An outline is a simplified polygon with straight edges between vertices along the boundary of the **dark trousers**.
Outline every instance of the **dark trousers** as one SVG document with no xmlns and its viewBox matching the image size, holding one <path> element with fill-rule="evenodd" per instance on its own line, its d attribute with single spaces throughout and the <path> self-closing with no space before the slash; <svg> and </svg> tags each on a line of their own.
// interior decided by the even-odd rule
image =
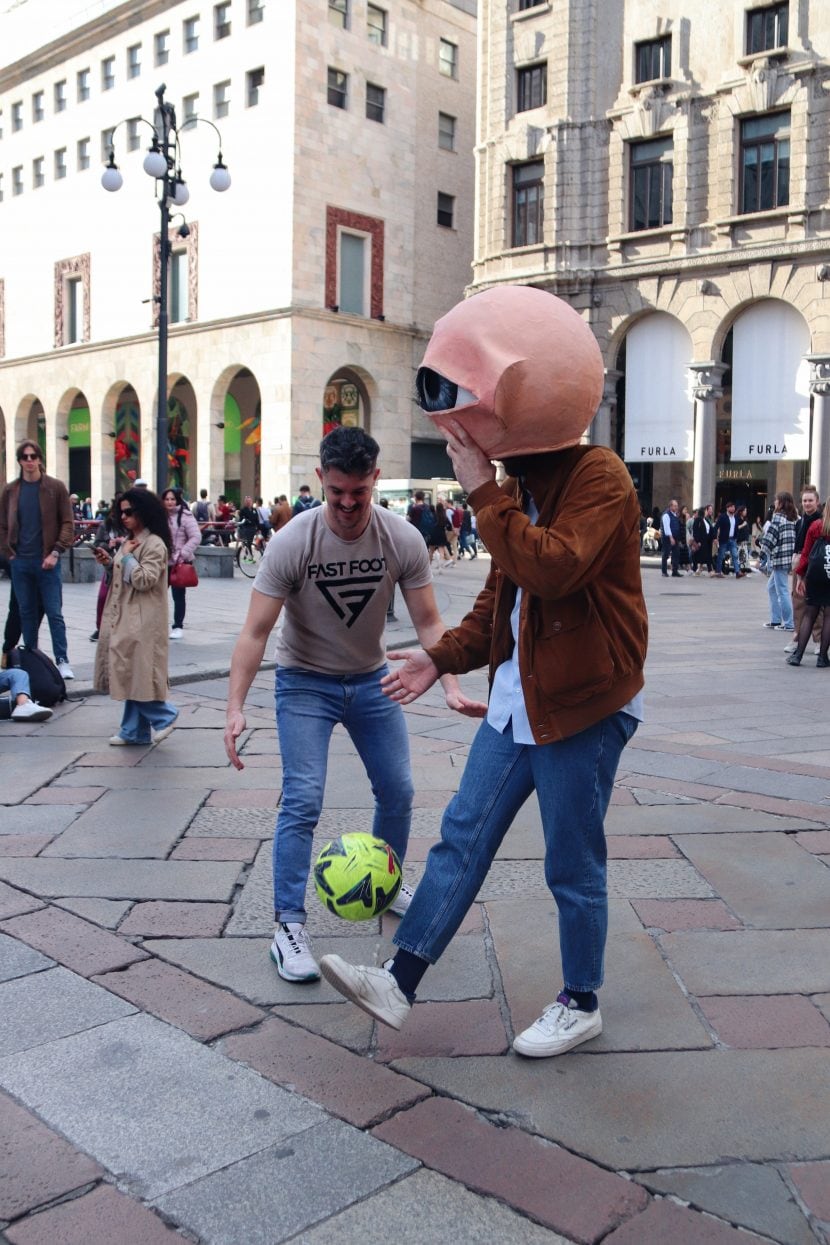
<svg viewBox="0 0 830 1245">
<path fill-rule="evenodd" d="M 662 556 L 661 567 L 663 575 L 667 575 L 667 564 L 670 557 L 672 573 L 677 573 L 678 569 L 679 551 L 679 547 L 678 543 L 672 544 L 669 537 L 662 535 Z"/>
<path fill-rule="evenodd" d="M 13 584 L 10 587 L 10 592 L 7 619 L 5 625 L 2 649 L 3 653 L 7 653 L 19 644 L 22 634 L 22 626 L 19 607 Z M 38 630 L 42 621 L 44 613 L 43 605 L 38 593 L 37 607 L 38 611 L 37 618 Z"/>
<path fill-rule="evenodd" d="M 173 599 L 173 618 L 172 627 L 182 629 L 186 611 L 186 589 L 178 587 L 171 587 L 171 591 Z"/>
</svg>

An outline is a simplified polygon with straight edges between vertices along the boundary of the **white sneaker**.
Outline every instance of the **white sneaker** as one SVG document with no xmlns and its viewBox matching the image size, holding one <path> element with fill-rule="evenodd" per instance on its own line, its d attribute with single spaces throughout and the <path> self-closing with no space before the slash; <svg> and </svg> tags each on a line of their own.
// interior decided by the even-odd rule
<svg viewBox="0 0 830 1245">
<path fill-rule="evenodd" d="M 541 1017 L 513 1040 L 513 1050 L 522 1055 L 539 1058 L 553 1056 L 566 1052 L 574 1047 L 599 1035 L 602 1031 L 602 1022 L 599 1007 L 593 1012 L 580 1011 L 566 993 L 561 993 L 555 1003 L 546 1007 Z"/>
<path fill-rule="evenodd" d="M 401 917 L 406 913 L 414 896 L 413 888 L 402 882 L 396 898 L 386 911 Z"/>
<path fill-rule="evenodd" d="M 310 937 L 306 934 L 304 923 L 280 923 L 276 927 L 269 955 L 277 966 L 278 974 L 285 980 L 291 982 L 303 982 L 320 980 L 320 971 L 312 953 Z"/>
<path fill-rule="evenodd" d="M 176 718 L 166 727 L 156 731 L 153 734 L 153 743 L 158 744 L 168 738 L 175 728 L 177 723 L 178 713 Z"/>
<path fill-rule="evenodd" d="M 817 644 L 813 646 L 813 655 L 820 655 L 820 646 L 821 645 Z"/>
<path fill-rule="evenodd" d="M 411 1010 L 411 1006 L 390 972 L 384 968 L 349 964 L 337 955 L 326 955 L 321 959 L 320 966 L 323 976 L 336 990 L 360 1008 L 379 1021 L 399 1031 Z"/>
<path fill-rule="evenodd" d="M 57 663 L 57 667 L 58 671 L 64 680 L 71 680 L 75 678 L 74 673 L 68 662 L 65 660 Z"/>
<path fill-rule="evenodd" d="M 784 651 L 787 655 L 793 653 L 797 650 L 798 644 L 796 640 L 792 640 L 785 648 Z"/>
<path fill-rule="evenodd" d="M 45 721 L 52 717 L 52 709 L 41 705 L 30 699 L 22 705 L 18 705 L 12 710 L 11 717 L 13 720 L 34 722 Z"/>
<path fill-rule="evenodd" d="M 172 627 L 169 633 L 169 639 L 174 640 L 178 640 L 182 638 L 183 634 L 183 629 L 179 627 Z"/>
</svg>

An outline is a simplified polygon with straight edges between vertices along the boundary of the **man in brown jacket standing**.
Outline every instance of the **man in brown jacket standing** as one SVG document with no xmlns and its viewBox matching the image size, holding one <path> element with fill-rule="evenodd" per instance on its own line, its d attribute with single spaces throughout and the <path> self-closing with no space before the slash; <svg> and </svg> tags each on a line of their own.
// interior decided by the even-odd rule
<svg viewBox="0 0 830 1245">
<path fill-rule="evenodd" d="M 0 496 L 0 553 L 9 559 L 12 584 L 20 612 L 24 646 L 29 649 L 37 647 L 39 623 L 38 597 L 49 624 L 55 661 L 64 679 L 72 679 L 74 675 L 68 660 L 66 629 L 62 613 L 61 553 L 72 545 L 74 537 L 73 513 L 68 491 L 62 482 L 47 475 L 44 470 L 42 453 L 36 441 L 24 440 L 17 448 L 16 455 L 20 468 L 20 477 L 5 486 Z"/>
<path fill-rule="evenodd" d="M 607 920 L 606 849 L 603 824 L 620 756 L 640 721 L 647 624 L 639 567 L 639 505 L 627 469 L 611 450 L 579 444 L 602 396 L 602 356 L 587 326 L 567 304 L 537 289 L 511 286 L 488 290 L 459 305 L 437 324 L 417 379 L 420 402 L 445 434 L 458 481 L 467 493 L 494 566 L 469 615 L 428 649 L 398 654 L 403 663 L 384 680 L 386 693 L 403 705 L 411 702 L 446 672 L 460 674 L 489 663 L 490 697 L 487 715 L 472 745 L 459 790 L 442 817 L 441 841 L 430 850 L 424 876 L 394 937 L 399 951 L 381 968 L 353 966 L 334 955 L 321 958 L 321 972 L 335 988 L 381 1022 L 399 1029 L 410 1012 L 421 977 L 443 952 L 467 913 L 519 808 L 536 791 L 545 842 L 545 877 L 557 905 L 563 984 L 555 1000 L 512 1044 L 517 1053 L 535 1058 L 561 1054 L 603 1031 L 596 993 L 602 983 Z M 511 479 L 497 486 L 492 459 L 501 459 Z"/>
</svg>

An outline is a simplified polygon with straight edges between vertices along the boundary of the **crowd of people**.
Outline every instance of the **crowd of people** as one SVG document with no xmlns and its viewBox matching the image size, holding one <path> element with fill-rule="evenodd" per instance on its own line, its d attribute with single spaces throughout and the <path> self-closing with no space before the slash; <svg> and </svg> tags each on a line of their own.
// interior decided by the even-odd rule
<svg viewBox="0 0 830 1245">
<path fill-rule="evenodd" d="M 478 556 L 478 532 L 475 517 L 466 500 L 456 504 L 440 496 L 433 505 L 422 490 L 416 490 L 405 517 L 422 535 L 426 543 L 431 565 L 438 572 L 447 567 L 451 567 L 466 555 L 471 561 Z"/>
</svg>

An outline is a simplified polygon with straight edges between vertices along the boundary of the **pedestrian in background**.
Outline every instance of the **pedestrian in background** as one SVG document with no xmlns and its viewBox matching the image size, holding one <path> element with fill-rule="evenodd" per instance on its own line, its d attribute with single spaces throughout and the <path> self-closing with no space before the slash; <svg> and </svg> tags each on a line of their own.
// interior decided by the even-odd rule
<svg viewBox="0 0 830 1245">
<path fill-rule="evenodd" d="M 814 484 L 808 484 L 801 491 L 801 504 L 802 512 L 796 526 L 795 541 L 795 550 L 793 558 L 792 591 L 793 616 L 795 635 L 785 651 L 794 652 L 797 646 L 797 639 L 804 610 L 806 597 L 797 593 L 798 576 L 797 567 L 804 549 L 808 530 L 816 520 L 823 517 L 824 509 L 820 503 L 818 490 Z M 822 620 L 820 611 L 813 625 L 813 637 L 816 654 L 819 649 Z"/>
<path fill-rule="evenodd" d="M 431 566 L 433 559 L 433 555 L 438 554 L 437 567 L 439 573 L 444 565 L 453 566 L 453 561 L 449 541 L 449 534 L 450 524 L 443 503 L 439 501 L 436 505 L 430 529 L 427 538 L 427 546 Z"/>
<path fill-rule="evenodd" d="M 738 525 L 735 502 L 728 501 L 717 519 L 716 530 L 718 549 L 715 577 L 723 577 L 723 568 L 725 555 L 729 553 L 731 570 L 734 572 L 736 580 L 742 578 L 739 561 L 739 555 L 736 535 Z"/>
<path fill-rule="evenodd" d="M 786 660 L 791 665 L 799 665 L 801 661 L 820 611 L 824 611 L 816 664 L 818 668 L 827 668 L 830 664 L 827 653 L 830 646 L 830 507 L 827 507 L 822 518 L 816 519 L 809 527 L 797 567 L 797 592 L 804 602 L 795 652 L 789 655 Z"/>
<path fill-rule="evenodd" d="M 101 522 L 94 538 L 93 549 L 102 547 L 113 556 L 125 538 L 125 531 L 120 521 L 120 503 L 121 493 L 116 493 L 108 514 L 103 522 Z M 96 604 L 96 619 L 95 630 L 90 636 L 90 642 L 96 642 L 99 638 L 103 611 L 111 583 L 112 569 L 111 565 L 104 566 Z"/>
<path fill-rule="evenodd" d="M 182 564 L 193 566 L 196 549 L 201 545 L 201 532 L 196 520 L 185 503 L 181 488 L 169 488 L 164 492 L 162 500 L 168 517 L 171 542 L 170 569 Z M 173 624 L 168 637 L 172 640 L 182 639 L 184 621 L 186 613 L 186 587 L 178 586 L 171 582 L 171 590 L 174 608 Z"/>
<path fill-rule="evenodd" d="M 661 518 L 662 557 L 661 570 L 663 577 L 668 577 L 668 563 L 671 559 L 671 577 L 680 577 L 679 564 L 682 526 L 679 514 L 679 502 L 673 498 Z"/>
<path fill-rule="evenodd" d="M 792 495 L 783 490 L 776 495 L 774 514 L 761 542 L 761 547 L 769 573 L 768 586 L 770 617 L 766 627 L 788 631 L 794 631 L 793 610 L 789 587 L 789 577 L 795 546 L 795 529 L 798 516 Z"/>
</svg>

